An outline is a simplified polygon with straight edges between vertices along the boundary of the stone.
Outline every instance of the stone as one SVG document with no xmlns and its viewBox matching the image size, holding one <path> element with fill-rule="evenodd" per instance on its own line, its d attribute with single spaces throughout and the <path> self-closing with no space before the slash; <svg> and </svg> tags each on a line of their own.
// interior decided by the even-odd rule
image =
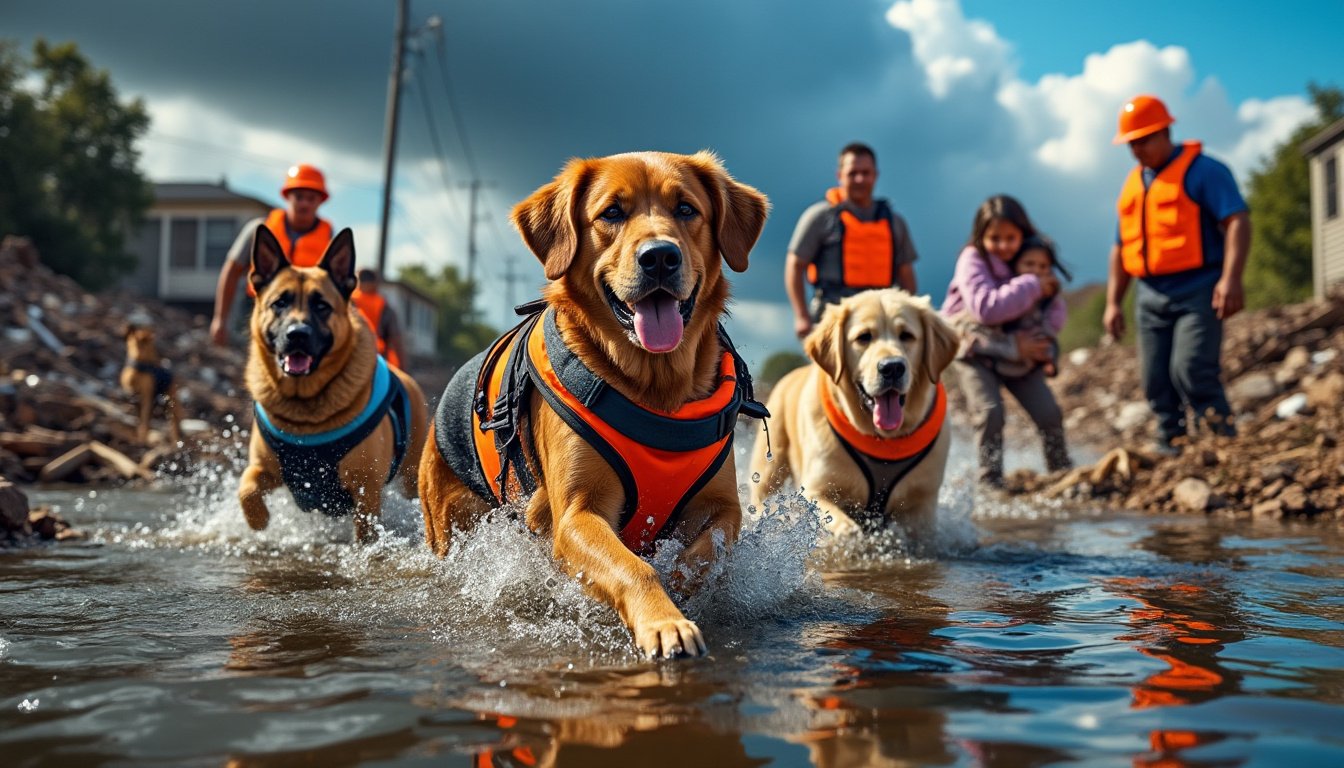
<svg viewBox="0 0 1344 768">
<path fill-rule="evenodd" d="M 1243 409 L 1253 406 L 1271 398 L 1279 392 L 1279 388 L 1271 375 L 1262 371 L 1256 371 L 1242 376 L 1226 388 L 1226 393 L 1228 400 Z"/>
<path fill-rule="evenodd" d="M 0 529 L 16 531 L 22 530 L 26 527 L 29 511 L 28 499 L 25 494 L 12 483 L 4 478 L 0 478 Z"/>
<path fill-rule="evenodd" d="M 1252 514 L 1258 517 L 1272 517 L 1276 518 L 1282 515 L 1283 510 L 1283 506 L 1281 501 L 1277 499 L 1273 499 L 1265 501 L 1259 502 L 1252 507 Z"/>
<path fill-rule="evenodd" d="M 1299 415 L 1310 415 L 1310 407 L 1308 403 L 1308 395 L 1302 392 L 1298 392 L 1278 402 L 1275 408 L 1275 416 L 1283 421 Z"/>
<path fill-rule="evenodd" d="M 1341 402 L 1344 402 L 1344 373 L 1333 371 L 1328 374 L 1304 385 L 1309 404 L 1317 408 L 1338 408 Z"/>
<path fill-rule="evenodd" d="M 1274 374 L 1274 381 L 1280 386 L 1288 386 L 1298 381 L 1311 364 L 1311 354 L 1306 346 L 1297 346 L 1290 349 Z"/>
<path fill-rule="evenodd" d="M 1309 503 L 1305 488 L 1299 484 L 1291 484 L 1280 493 L 1277 500 L 1281 503 L 1284 513 L 1300 513 L 1309 510 Z"/>
<path fill-rule="evenodd" d="M 1113 422 L 1114 427 L 1119 431 L 1124 432 L 1141 427 L 1151 418 L 1152 414 L 1146 402 L 1128 402 L 1121 407 Z"/>
<path fill-rule="evenodd" d="M 1208 483 L 1198 478 L 1188 477 L 1179 482 L 1174 488 L 1172 492 L 1173 499 L 1179 508 L 1186 511 L 1195 512 L 1203 512 L 1208 510 L 1212 507 L 1213 491 Z"/>
</svg>

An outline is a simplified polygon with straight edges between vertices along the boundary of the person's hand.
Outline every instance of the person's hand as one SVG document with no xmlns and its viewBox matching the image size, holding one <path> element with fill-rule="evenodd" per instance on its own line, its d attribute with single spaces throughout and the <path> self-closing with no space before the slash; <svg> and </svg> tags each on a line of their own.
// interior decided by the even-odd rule
<svg viewBox="0 0 1344 768">
<path fill-rule="evenodd" d="M 1218 318 L 1224 320 L 1233 316 L 1244 308 L 1244 295 L 1241 281 L 1222 277 L 1215 286 L 1213 294 L 1212 305 Z"/>
<path fill-rule="evenodd" d="M 218 317 L 214 317 L 211 322 L 210 329 L 210 336 L 212 341 L 215 345 L 223 347 L 228 345 L 229 339 L 229 334 L 225 323 Z"/>
<path fill-rule="evenodd" d="M 1021 360 L 1037 363 L 1046 363 L 1052 360 L 1050 339 L 1046 336 L 1029 331 L 1023 331 L 1016 334 L 1017 349 Z"/>
<path fill-rule="evenodd" d="M 1125 321 L 1122 307 L 1118 304 L 1112 303 L 1108 303 L 1104 311 L 1103 318 L 1103 325 L 1106 332 L 1117 341 L 1121 339 L 1125 332 Z"/>
<path fill-rule="evenodd" d="M 796 316 L 794 323 L 795 332 L 798 338 L 802 339 L 809 334 L 812 329 L 813 324 L 809 316 Z"/>
<path fill-rule="evenodd" d="M 1043 297 L 1048 298 L 1053 297 L 1060 292 L 1061 284 L 1057 276 L 1051 274 L 1039 278 Z"/>
</svg>

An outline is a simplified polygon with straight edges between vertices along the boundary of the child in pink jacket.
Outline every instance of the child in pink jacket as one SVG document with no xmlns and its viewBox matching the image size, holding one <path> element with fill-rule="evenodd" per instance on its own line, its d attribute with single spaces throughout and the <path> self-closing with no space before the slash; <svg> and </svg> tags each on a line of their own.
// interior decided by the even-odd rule
<svg viewBox="0 0 1344 768">
<path fill-rule="evenodd" d="M 969 243 L 961 252 L 941 310 L 944 316 L 965 327 L 966 322 L 998 328 L 1035 313 L 1043 300 L 1058 296 L 1060 280 L 1052 274 L 1043 276 L 1032 273 L 1014 274 L 1010 264 L 1027 239 L 1039 236 L 1021 204 L 1012 197 L 997 194 L 984 202 L 976 213 Z M 1047 384 L 1041 364 L 1052 361 L 1052 340 L 1049 335 L 1023 330 L 1014 335 L 1020 360 L 1034 362 L 1023 376 L 1004 376 L 997 370 L 995 358 L 973 353 L 973 345 L 964 345 L 964 354 L 953 364 L 972 413 L 972 423 L 976 431 L 980 482 L 991 487 L 1003 486 L 1003 445 L 1004 407 L 1001 389 L 1006 388 L 1029 414 L 1042 436 L 1046 465 L 1052 471 L 1070 467 L 1063 426 L 1063 415 Z M 1059 307 L 1054 317 L 1045 316 L 1046 327 L 1056 334 L 1063 323 L 1062 300 L 1049 303 Z"/>
</svg>

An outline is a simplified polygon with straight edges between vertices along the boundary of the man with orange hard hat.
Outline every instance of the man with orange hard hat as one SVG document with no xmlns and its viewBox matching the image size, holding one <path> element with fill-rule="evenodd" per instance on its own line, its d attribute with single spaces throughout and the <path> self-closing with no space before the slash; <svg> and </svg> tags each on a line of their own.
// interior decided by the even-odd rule
<svg viewBox="0 0 1344 768">
<path fill-rule="evenodd" d="M 214 311 L 210 330 L 212 342 L 224 346 L 229 338 L 228 322 L 237 288 L 237 282 L 249 269 L 253 234 L 258 224 L 264 223 L 280 243 L 290 263 L 296 266 L 317 266 L 334 234 L 331 224 L 317 216 L 317 208 L 329 198 L 323 174 L 313 165 L 299 163 L 289 168 L 280 190 L 287 207 L 274 209 L 264 218 L 256 218 L 246 223 L 230 248 L 217 284 Z"/>
<path fill-rule="evenodd" d="M 1104 329 L 1118 339 L 1125 331 L 1122 302 L 1132 279 L 1137 277 L 1136 322 L 1144 393 L 1159 422 L 1155 451 L 1172 456 L 1180 449 L 1171 442 L 1187 433 L 1186 406 L 1194 412 L 1195 423 L 1204 423 L 1217 434 L 1236 434 L 1221 379 L 1222 321 L 1244 308 L 1242 275 L 1249 250 L 1251 232 L 1247 206 L 1228 167 L 1203 153 L 1200 142 L 1172 143 L 1169 126 L 1175 121 L 1158 98 L 1141 94 L 1124 104 L 1114 144 L 1127 144 L 1138 163 L 1124 183 L 1117 204 L 1119 223 L 1117 239 L 1111 250 Z"/>
</svg>

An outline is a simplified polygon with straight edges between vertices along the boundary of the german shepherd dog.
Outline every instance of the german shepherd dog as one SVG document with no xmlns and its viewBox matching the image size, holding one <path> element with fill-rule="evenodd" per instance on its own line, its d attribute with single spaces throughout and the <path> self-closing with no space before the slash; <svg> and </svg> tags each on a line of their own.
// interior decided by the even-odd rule
<svg viewBox="0 0 1344 768">
<path fill-rule="evenodd" d="M 732 178 L 714 155 L 643 152 L 571 161 L 556 177 L 514 208 L 511 219 L 551 280 L 544 291 L 545 307 L 461 369 L 445 391 L 421 466 L 421 499 L 428 543 L 440 556 L 447 551 L 453 530 L 467 530 L 502 501 L 527 496 L 526 523 L 553 541 L 553 553 L 563 568 L 619 613 L 640 649 L 649 655 L 703 654 L 707 649 L 700 629 L 680 612 L 644 555 L 660 538 L 675 538 L 685 545 L 678 574 L 698 574 L 737 536 L 742 518 L 732 451 L 732 428 L 739 411 L 752 415 L 749 375 L 719 325 L 730 292 L 721 264 L 741 273 L 767 218 L 766 196 Z M 518 446 L 526 457 L 506 460 L 515 476 L 499 473 L 507 446 Z M 493 393 L 504 378 L 520 387 L 501 398 Z M 498 453 L 495 442 L 506 428 L 509 436 Z M 529 478 L 517 494 L 518 476 Z"/>
<path fill-rule="evenodd" d="M 119 378 L 122 389 L 137 399 L 139 415 L 137 438 L 142 445 L 147 444 L 149 427 L 155 402 L 160 398 L 164 399 L 170 439 L 174 444 L 181 439 L 180 428 L 182 410 L 177 398 L 177 390 L 172 372 L 163 366 L 155 341 L 155 332 L 151 327 L 137 322 L 127 324 L 124 333 L 127 346 L 127 358 Z"/>
<path fill-rule="evenodd" d="M 244 516 L 254 531 L 266 528 L 270 517 L 263 495 L 285 484 L 300 507 L 338 517 L 352 512 L 356 537 L 362 542 L 375 539 L 383 486 L 400 476 L 405 497 L 414 498 L 420 453 L 426 438 L 428 414 L 423 394 L 412 377 L 385 363 L 377 354 L 375 337 L 349 300 L 356 284 L 353 235 L 345 228 L 330 243 L 318 267 L 292 267 L 275 237 L 263 224 L 254 233 L 249 279 L 257 297 L 250 320 L 251 346 L 244 380 L 256 404 L 256 422 L 250 436 L 249 464 L 244 471 L 238 493 Z"/>
</svg>

